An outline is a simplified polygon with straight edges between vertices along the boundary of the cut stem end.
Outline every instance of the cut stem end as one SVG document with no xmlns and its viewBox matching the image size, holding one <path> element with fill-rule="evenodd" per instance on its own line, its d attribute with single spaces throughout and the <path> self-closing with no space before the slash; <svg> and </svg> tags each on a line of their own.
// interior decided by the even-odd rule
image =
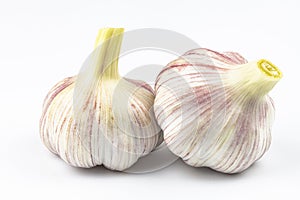
<svg viewBox="0 0 300 200">
<path fill-rule="evenodd" d="M 262 59 L 257 62 L 257 64 L 258 68 L 264 73 L 268 76 L 271 77 L 275 78 L 276 79 L 280 79 L 282 76 L 282 72 L 273 64 L 269 61 L 264 59 Z"/>
</svg>

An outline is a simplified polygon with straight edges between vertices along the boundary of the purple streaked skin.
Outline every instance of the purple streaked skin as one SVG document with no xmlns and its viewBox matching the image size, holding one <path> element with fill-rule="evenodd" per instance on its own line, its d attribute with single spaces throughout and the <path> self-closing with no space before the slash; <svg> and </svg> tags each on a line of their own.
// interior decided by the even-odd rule
<svg viewBox="0 0 300 200">
<path fill-rule="evenodd" d="M 231 52 L 221 53 L 207 49 L 194 49 L 184 54 L 177 59 L 169 63 L 160 73 L 157 78 L 155 86 L 156 95 L 155 104 L 155 114 L 159 124 L 163 128 L 165 140 L 171 151 L 183 159 L 184 161 L 193 166 L 206 166 L 218 171 L 226 173 L 237 173 L 245 170 L 263 155 L 268 150 L 271 140 L 270 129 L 274 107 L 271 99 L 267 94 L 255 96 L 255 92 L 243 91 L 241 89 L 238 80 L 232 83 L 237 85 L 230 85 L 227 79 L 233 76 L 226 76 L 233 71 L 239 70 L 239 66 L 247 64 L 247 60 L 237 53 Z M 182 122 L 184 122 L 193 116 L 194 122 L 184 123 L 184 126 L 179 128 L 168 118 L 172 119 L 181 113 Z M 215 126 L 220 128 L 218 135 L 208 135 Z M 218 126 L 214 125 L 218 121 L 212 120 L 217 117 L 224 120 L 223 125 Z M 162 94 L 164 90 L 169 91 L 168 94 Z M 209 139 L 213 136 L 215 140 Z M 159 99 L 165 99 L 163 102 Z M 194 104 L 189 107 L 188 104 Z"/>
</svg>

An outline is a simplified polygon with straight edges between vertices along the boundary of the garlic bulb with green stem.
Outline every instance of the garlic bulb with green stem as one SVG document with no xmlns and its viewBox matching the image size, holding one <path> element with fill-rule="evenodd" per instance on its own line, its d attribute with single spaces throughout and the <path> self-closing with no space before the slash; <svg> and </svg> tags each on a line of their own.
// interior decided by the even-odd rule
<svg viewBox="0 0 300 200">
<path fill-rule="evenodd" d="M 164 138 L 167 145 L 172 152 L 183 159 L 189 165 L 197 167 L 208 167 L 224 173 L 238 173 L 248 168 L 268 150 L 271 142 L 271 127 L 274 116 L 274 108 L 272 100 L 267 94 L 280 79 L 282 75 L 278 68 L 265 59 L 248 63 L 240 54 L 231 52 L 221 53 L 202 48 L 189 51 L 179 58 L 168 64 L 157 77 L 155 88 L 156 94 L 154 106 L 154 111 L 158 122 L 164 133 Z"/>
<path fill-rule="evenodd" d="M 44 102 L 42 116 L 40 120 L 40 134 L 43 142 L 48 149 L 52 152 L 59 155 L 63 160 L 73 166 L 89 168 L 98 165 L 103 165 L 110 169 L 122 171 L 130 167 L 141 157 L 151 152 L 161 141 L 162 137 L 162 133 L 155 120 L 153 111 L 154 93 L 151 87 L 145 82 L 123 78 L 119 75 L 118 68 L 118 61 L 123 35 L 123 28 L 105 28 L 100 30 L 96 42 L 95 49 L 87 59 L 78 75 L 73 77 L 67 78 L 56 84 L 49 92 Z"/>
</svg>

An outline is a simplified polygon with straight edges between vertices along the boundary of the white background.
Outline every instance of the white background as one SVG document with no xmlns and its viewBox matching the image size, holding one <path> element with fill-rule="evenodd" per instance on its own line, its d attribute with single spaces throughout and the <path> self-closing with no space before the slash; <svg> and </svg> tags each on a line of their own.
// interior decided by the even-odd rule
<svg viewBox="0 0 300 200">
<path fill-rule="evenodd" d="M 12 0 L 0 2 L 0 57 L 1 75 L 0 122 L 0 199 L 152 199 L 160 198 L 169 199 L 300 199 L 300 171 L 299 94 L 299 75 L 300 71 L 299 56 L 300 49 L 299 30 L 300 7 L 298 1 L 250 1 L 246 2 L 229 0 L 225 1 L 165 1 L 161 0 L 141 1 L 55 1 Z M 49 152 L 42 144 L 39 137 L 38 126 L 43 98 L 52 85 L 62 78 L 76 74 L 79 70 L 83 61 L 93 49 L 94 40 L 99 28 L 108 27 L 123 27 L 129 30 L 140 28 L 164 28 L 179 32 L 194 40 L 203 47 L 219 51 L 237 51 L 249 60 L 267 58 L 277 65 L 284 72 L 284 77 L 271 93 L 276 105 L 276 120 L 273 127 L 273 141 L 270 149 L 261 160 L 242 174 L 234 175 L 226 175 L 206 169 L 188 167 L 179 160 L 167 168 L 151 173 L 138 175 L 112 172 L 100 167 L 91 169 L 77 169 L 69 166 Z M 147 60 L 138 56 L 131 65 L 120 63 L 120 69 L 123 74 L 131 67 L 141 64 L 149 64 L 152 58 Z M 168 56 L 156 60 L 164 64 L 170 61 Z"/>
</svg>

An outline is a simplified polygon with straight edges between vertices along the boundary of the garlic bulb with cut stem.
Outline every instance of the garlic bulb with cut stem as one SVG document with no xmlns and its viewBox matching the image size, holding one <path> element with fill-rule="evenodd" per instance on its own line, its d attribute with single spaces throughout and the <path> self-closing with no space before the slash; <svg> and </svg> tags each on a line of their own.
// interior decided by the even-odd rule
<svg viewBox="0 0 300 200">
<path fill-rule="evenodd" d="M 271 127 L 274 115 L 274 108 L 272 100 L 267 94 L 281 78 L 282 74 L 276 66 L 264 59 L 248 63 L 240 54 L 231 52 L 221 53 L 202 48 L 189 51 L 179 58 L 168 64 L 157 77 L 155 88 L 156 94 L 154 105 L 154 112 L 157 120 L 164 133 L 164 138 L 167 145 L 172 152 L 183 159 L 189 165 L 197 167 L 208 167 L 224 173 L 238 173 L 248 168 L 268 150 L 271 142 Z"/>
<path fill-rule="evenodd" d="M 109 169 L 118 170 L 123 170 L 128 168 L 134 164 L 139 158 L 151 152 L 162 141 L 162 133 L 155 120 L 153 111 L 154 93 L 151 87 L 145 82 L 123 78 L 119 75 L 118 68 L 118 61 L 123 35 L 123 28 L 105 28 L 100 30 L 96 42 L 95 49 L 85 62 L 79 74 L 76 76 L 65 79 L 56 84 L 49 92 L 44 102 L 42 116 L 40 120 L 40 132 L 41 138 L 46 147 L 52 152 L 59 155 L 62 159 L 71 165 L 74 166 L 87 168 L 102 164 Z"/>
</svg>

